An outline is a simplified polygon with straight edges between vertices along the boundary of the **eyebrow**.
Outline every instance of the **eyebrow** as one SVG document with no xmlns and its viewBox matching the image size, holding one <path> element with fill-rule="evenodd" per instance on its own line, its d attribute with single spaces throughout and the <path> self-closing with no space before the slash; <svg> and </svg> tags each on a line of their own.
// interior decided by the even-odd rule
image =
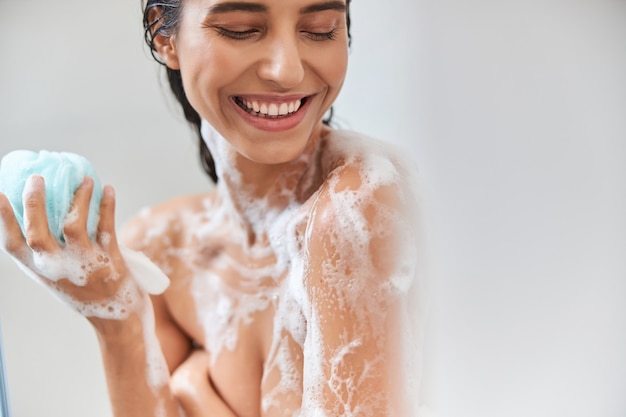
<svg viewBox="0 0 626 417">
<path fill-rule="evenodd" d="M 227 13 L 236 11 L 240 11 L 258 13 L 263 13 L 268 11 L 268 8 L 262 4 L 245 2 L 232 1 L 226 2 L 218 3 L 209 7 L 207 10 L 207 14 L 216 14 Z M 300 10 L 300 14 L 308 14 L 322 11 L 331 10 L 345 11 L 348 10 L 344 1 L 335 1 L 329 1 L 313 4 L 305 7 Z"/>
<path fill-rule="evenodd" d="M 325 1 L 327 2 L 318 3 L 307 6 L 301 9 L 300 12 L 302 14 L 307 14 L 312 13 L 329 10 L 346 11 L 347 9 L 346 5 L 344 1 Z"/>
<path fill-rule="evenodd" d="M 254 12 L 256 13 L 267 12 L 267 7 L 261 4 L 256 3 L 240 2 L 223 2 L 210 6 L 207 10 L 207 14 L 214 14 L 227 13 L 237 11 Z"/>
</svg>

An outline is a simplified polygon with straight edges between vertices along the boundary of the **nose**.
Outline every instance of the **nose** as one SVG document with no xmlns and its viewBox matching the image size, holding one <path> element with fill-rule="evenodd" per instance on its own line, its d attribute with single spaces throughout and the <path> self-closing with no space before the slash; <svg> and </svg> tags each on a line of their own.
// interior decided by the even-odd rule
<svg viewBox="0 0 626 417">
<path fill-rule="evenodd" d="M 265 50 L 264 55 L 257 71 L 259 77 L 264 80 L 272 83 L 283 89 L 288 89 L 296 86 L 304 79 L 304 68 L 301 55 L 299 48 L 298 41 L 295 37 L 283 34 L 273 38 L 264 46 Z"/>
</svg>

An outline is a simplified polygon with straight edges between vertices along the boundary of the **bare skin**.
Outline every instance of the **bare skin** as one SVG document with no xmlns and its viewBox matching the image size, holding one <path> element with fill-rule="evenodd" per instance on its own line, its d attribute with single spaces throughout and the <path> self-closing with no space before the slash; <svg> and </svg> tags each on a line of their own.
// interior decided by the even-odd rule
<svg viewBox="0 0 626 417">
<path fill-rule="evenodd" d="M 213 213 L 223 210 L 218 193 L 174 199 L 135 219 L 126 227 L 123 239 L 126 244 L 146 253 L 167 272 L 172 286 L 161 296 L 154 297 L 157 332 L 170 369 L 173 373 L 172 388 L 190 416 L 214 415 L 210 404 L 220 397 L 228 407 L 224 415 L 234 414 L 240 416 L 276 416 L 291 415 L 300 408 L 303 398 L 302 370 L 304 357 L 302 347 L 287 334 L 275 334 L 277 299 L 270 302 L 267 307 L 251 314 L 250 321 L 237 327 L 237 344 L 233 350 L 221 349 L 215 361 L 210 361 L 208 352 L 202 355 L 193 347 L 201 347 L 212 330 L 206 328 L 200 317 L 202 308 L 217 309 L 209 304 L 216 299 L 208 296 L 203 307 L 198 306 L 197 298 L 192 295 L 195 280 L 205 279 L 205 273 L 215 272 L 230 287 L 244 295 L 250 291 L 249 271 L 261 278 L 255 280 L 252 288 L 262 294 L 278 290 L 287 273 L 279 270 L 280 276 L 263 276 L 276 262 L 276 256 L 268 245 L 267 236 L 255 237 L 251 245 L 241 241 L 229 241 L 222 237 L 250 235 L 243 224 L 236 231 L 230 221 L 200 242 L 195 232 L 204 227 L 202 218 L 211 219 Z M 294 241 L 302 241 L 309 250 L 305 270 L 311 271 L 304 278 L 307 294 L 314 302 L 319 297 L 318 312 L 328 316 L 323 327 L 329 363 L 333 352 L 345 345 L 345 336 L 351 334 L 364 342 L 344 361 L 341 373 L 363 375 L 368 372 L 375 377 L 336 392 L 322 389 L 328 415 L 335 415 L 333 408 L 337 403 L 346 402 L 355 407 L 374 393 L 387 393 L 389 398 L 382 405 L 400 410 L 401 400 L 391 400 L 394 384 L 389 375 L 401 373 L 392 353 L 399 349 L 391 297 L 379 300 L 384 306 L 374 313 L 387 316 L 385 340 L 368 340 L 364 330 L 379 317 L 363 318 L 357 311 L 364 307 L 358 303 L 370 301 L 365 298 L 357 298 L 352 305 L 339 307 L 336 303 L 326 303 L 330 299 L 342 300 L 346 297 L 333 286 L 326 286 L 322 270 L 330 249 L 338 259 L 349 254 L 351 248 L 334 247 L 327 234 L 332 234 L 334 227 L 330 193 L 349 189 L 389 206 L 397 204 L 393 197 L 394 186 L 375 190 L 376 196 L 368 196 L 356 167 L 342 165 L 345 156 L 320 154 L 319 159 L 334 160 L 323 172 L 316 173 L 319 182 L 310 183 L 308 189 L 297 189 L 298 182 L 294 180 L 294 188 L 286 191 L 288 181 L 280 181 L 273 192 L 278 196 L 286 192 L 300 196 L 301 202 L 290 217 L 303 220 L 294 228 Z M 276 363 L 272 363 L 273 348 L 281 339 L 287 340 L 291 359 L 298 367 L 298 389 L 279 396 L 279 406 L 272 406 L 263 411 L 260 406 L 264 397 L 278 385 L 281 375 Z M 386 253 L 392 247 L 395 237 L 391 234 L 379 240 L 372 239 L 369 251 L 363 255 L 376 259 L 375 279 L 385 281 L 393 268 L 394 258 Z M 299 175 L 317 164 L 293 164 L 291 170 Z M 373 211 L 363 214 L 371 223 L 384 221 Z M 168 225 L 157 235 L 150 233 L 153 224 Z M 237 267 L 224 269 L 224 259 L 228 259 Z M 329 188 L 331 176 L 337 180 L 334 191 Z M 354 269 L 358 270 L 362 259 L 354 258 Z M 276 197 L 276 203 L 268 209 L 280 208 L 281 199 Z M 388 226 L 392 230 L 397 219 L 388 219 Z M 345 275 L 346 286 L 355 278 Z M 307 222 L 313 229 L 305 237 Z M 190 266 L 190 262 L 201 264 L 199 268 Z M 376 364 L 366 371 L 369 361 Z M 281 222 L 289 223 L 291 219 L 280 218 Z M 205 384 L 200 388 L 196 383 L 203 380 Z"/>
<path fill-rule="evenodd" d="M 302 190 L 292 189 L 303 200 L 293 215 L 309 224 L 312 230 L 304 236 L 306 223 L 293 228 L 308 249 L 304 281 L 308 297 L 318 314 L 322 334 L 321 359 L 305 355 L 301 346 L 287 335 L 274 333 L 276 299 L 263 310 L 252 313 L 250 321 L 235 328 L 238 340 L 234 349 L 222 349 L 214 362 L 203 346 L 208 330 L 199 317 L 197 299 L 191 294 L 194 280 L 203 279 L 202 271 L 216 271 L 224 282 L 244 293 L 252 288 L 241 284 L 247 278 L 237 273 L 240 268 L 224 269 L 222 260 L 228 256 L 237 267 L 265 272 L 276 259 L 262 236 L 253 239 L 253 243 L 224 239 L 225 235 L 249 234 L 249 230 L 233 230 L 233 223 L 225 224 L 223 232 L 210 235 L 202 242 L 192 233 L 221 208 L 218 193 L 178 198 L 134 219 L 125 229 L 122 242 L 146 253 L 169 275 L 172 284 L 164 294 L 152 297 L 152 302 L 143 296 L 128 305 L 129 316 L 119 321 L 88 316 L 99 337 L 115 416 L 146 415 L 162 409 L 166 415 L 178 415 L 176 398 L 189 416 L 274 416 L 293 415 L 306 400 L 307 388 L 320 393 L 315 403 L 328 415 L 384 415 L 389 408 L 396 415 L 403 415 L 404 400 L 397 397 L 400 369 L 396 360 L 398 345 L 393 296 L 377 298 L 382 305 L 373 311 L 360 303 L 372 302 L 370 298 L 357 294 L 346 304 L 347 288 L 355 278 L 385 282 L 394 267 L 394 258 L 388 254 L 396 236 L 371 239 L 369 249 L 362 255 L 374 261 L 375 269 L 369 277 L 352 277 L 348 271 L 341 279 L 346 283 L 346 294 L 340 293 L 344 287 L 328 284 L 327 280 L 336 279 L 324 273 L 323 267 L 329 256 L 346 263 L 346 270 L 358 270 L 364 259 L 355 258 L 350 247 L 336 247 L 330 236 L 336 228 L 334 213 L 330 202 L 332 191 L 353 190 L 389 207 L 396 205 L 397 184 L 366 192 L 356 166 L 344 165 L 344 155 L 333 155 L 334 162 L 313 178 L 320 178 Z M 36 251 L 79 250 L 85 256 L 102 250 L 110 259 L 82 286 L 76 286 L 68 280 L 48 282 L 43 271 L 36 271 L 52 290 L 82 302 L 109 299 L 123 283 L 132 283 L 117 248 L 113 219 L 114 198 L 110 187 L 105 191 L 97 242 L 90 242 L 86 237 L 85 220 L 92 183 L 87 179 L 77 192 L 74 203 L 80 214 L 77 222 L 66 225 L 67 246 L 61 247 L 49 234 L 43 206 L 43 189 L 37 185 L 26 203 L 27 234 L 23 237 L 5 197 L 0 194 L 0 210 L 7 234 L 5 249 L 28 268 L 36 270 L 29 260 Z M 262 399 L 277 385 L 281 375 L 270 357 L 277 337 L 287 339 L 288 354 L 298 366 L 299 388 L 278 396 L 278 406 L 261 407 Z M 151 387 L 146 378 L 146 311 L 154 317 L 161 351 L 172 375 L 169 385 Z M 318 360 L 326 377 L 319 387 L 310 387 L 301 379 L 306 360 Z M 338 374 L 348 381 L 343 387 L 332 387 L 330 382 L 338 373 L 330 369 L 337 352 L 352 340 L 359 341 L 348 354 L 343 356 Z M 369 222 L 387 221 L 385 228 L 394 229 L 394 219 L 383 220 L 366 204 L 363 217 Z M 255 281 L 261 294 L 267 292 L 267 286 L 279 285 L 284 276 Z M 383 400 L 375 404 L 382 408 L 358 412 L 359 404 L 370 404 L 373 393 L 382 394 Z M 380 335 L 366 332 L 384 316 L 386 332 Z M 348 405 L 354 413 L 341 413 L 336 404 Z M 296 164 L 291 168 L 302 167 L 320 169 L 318 164 Z M 150 233 L 155 224 L 159 226 L 159 234 Z M 280 182 L 281 196 L 286 185 Z M 322 153 L 319 158 L 332 159 Z M 254 250 L 265 245 L 264 251 Z M 264 253 L 260 259 L 254 253 Z"/>
<path fill-rule="evenodd" d="M 147 296 L 136 284 L 120 252 L 115 231 L 113 189 L 107 186 L 102 200 L 97 240 L 90 241 L 85 228 L 92 183 L 88 178 L 76 192 L 73 204 L 77 219 L 65 225 L 66 245 L 59 244 L 48 232 L 42 178 L 34 178 L 25 201 L 26 237 L 21 233 L 6 197 L 0 195 L 5 250 L 68 304 L 86 316 L 98 334 L 114 416 L 178 416 L 181 406 L 188 417 L 359 416 L 407 415 L 400 341 L 406 297 L 406 256 L 402 255 L 401 239 L 410 224 L 404 220 L 411 208 L 402 170 L 382 148 L 371 148 L 342 133 L 332 133 L 321 121 L 342 86 L 347 64 L 347 38 L 344 2 L 260 0 L 262 7 L 212 13 L 223 0 L 186 0 L 177 34 L 154 39 L 158 52 L 169 68 L 181 70 L 189 103 L 221 134 L 205 139 L 218 164 L 219 183 L 212 193 L 173 199 L 136 217 L 122 230 L 120 241 L 126 246 L 143 252 L 169 276 L 171 285 L 161 296 Z M 37 259 L 51 255 L 79 259 L 89 266 L 87 279 L 79 280 L 85 269 L 57 281 Z M 247 110 L 257 102 L 294 110 L 279 120 Z M 121 317 L 108 314 L 106 307 L 114 304 Z M 95 304 L 105 309 L 95 312 L 87 308 Z"/>
</svg>

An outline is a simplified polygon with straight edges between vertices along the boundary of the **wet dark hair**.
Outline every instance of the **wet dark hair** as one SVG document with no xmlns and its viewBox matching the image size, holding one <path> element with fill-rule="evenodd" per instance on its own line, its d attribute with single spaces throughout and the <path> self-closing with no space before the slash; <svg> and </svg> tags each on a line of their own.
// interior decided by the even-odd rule
<svg viewBox="0 0 626 417">
<path fill-rule="evenodd" d="M 216 184 L 218 179 L 213 158 L 206 144 L 202 138 L 200 131 L 201 119 L 199 115 L 189 102 L 184 91 L 180 70 L 174 70 L 167 67 L 159 57 L 153 40 L 158 35 L 171 36 L 175 34 L 180 22 L 183 0 L 142 0 L 144 35 L 145 40 L 150 49 L 152 55 L 157 62 L 165 66 L 170 89 L 182 108 L 185 118 L 192 126 L 198 137 L 200 161 L 203 169 Z M 351 43 L 349 6 L 351 0 L 346 0 L 346 19 L 349 45 Z M 323 120 L 323 124 L 330 125 L 333 114 L 333 108 L 331 107 L 327 118 Z"/>
</svg>

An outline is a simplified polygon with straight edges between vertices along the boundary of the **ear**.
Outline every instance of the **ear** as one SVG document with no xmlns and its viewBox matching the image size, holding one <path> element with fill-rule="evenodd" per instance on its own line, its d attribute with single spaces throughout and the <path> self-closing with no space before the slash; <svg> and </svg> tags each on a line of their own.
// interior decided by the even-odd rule
<svg viewBox="0 0 626 417">
<path fill-rule="evenodd" d="M 157 52 L 160 57 L 167 67 L 173 70 L 179 70 L 180 66 L 177 52 L 175 40 L 174 36 L 169 36 L 158 34 L 154 39 L 154 45 Z"/>
<path fill-rule="evenodd" d="M 175 37 L 159 33 L 157 33 L 153 40 L 153 45 L 160 58 L 167 67 L 174 70 L 179 70 L 180 68 L 176 46 Z M 154 7 L 149 11 L 148 20 L 151 22 L 157 22 L 161 16 L 162 11 L 160 7 Z M 153 34 L 160 26 L 160 22 L 151 28 Z"/>
</svg>

